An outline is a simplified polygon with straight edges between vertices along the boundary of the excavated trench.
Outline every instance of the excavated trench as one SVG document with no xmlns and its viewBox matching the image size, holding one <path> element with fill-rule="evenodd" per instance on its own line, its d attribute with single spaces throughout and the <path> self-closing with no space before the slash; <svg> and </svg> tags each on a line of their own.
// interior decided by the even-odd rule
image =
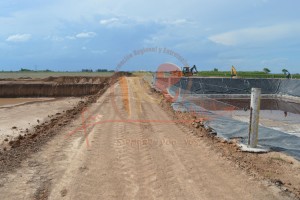
<svg viewBox="0 0 300 200">
<path fill-rule="evenodd" d="M 22 80 L 14 80 L 10 79 L 0 80 L 0 98 L 5 98 L 3 104 L 10 104 L 13 102 L 8 102 L 9 98 L 19 97 L 14 100 L 17 105 L 0 107 L 0 169 L 0 174 L 10 171 L 20 166 L 21 162 L 33 153 L 38 151 L 47 141 L 59 132 L 63 127 L 68 125 L 71 121 L 79 116 L 90 104 L 95 103 L 100 96 L 108 89 L 110 85 L 118 81 L 119 77 L 132 75 L 129 73 L 119 72 L 109 77 L 58 77 L 56 78 L 50 77 L 46 79 Z M 47 101 L 41 101 L 19 105 L 25 101 L 36 101 L 37 100 L 54 99 Z"/>
<path fill-rule="evenodd" d="M 0 118 L 0 147 L 2 139 L 11 140 L 19 135 L 23 136 L 28 131 L 34 128 L 34 126 L 38 125 L 49 118 L 49 116 L 54 115 L 57 113 L 61 113 L 65 110 L 75 108 L 78 104 L 91 96 L 97 95 L 97 93 L 108 85 L 111 78 L 109 77 L 50 77 L 45 79 L 10 79 L 0 80 L 0 109 L 1 113 Z"/>
<path fill-rule="evenodd" d="M 0 98 L 6 98 L 29 97 L 76 97 L 95 94 L 102 88 L 103 88 L 109 79 L 109 77 L 50 77 L 45 79 L 33 79 L 35 80 L 19 79 L 15 80 L 11 79 L 4 79 L 0 80 Z"/>
<path fill-rule="evenodd" d="M 247 144 L 248 140 L 249 121 L 250 111 L 249 112 L 251 88 L 261 88 L 262 94 L 259 133 L 259 144 L 270 148 L 275 151 L 281 151 L 293 156 L 300 161 L 300 80 L 276 79 L 241 79 L 219 78 L 157 78 L 154 82 L 155 87 L 170 94 L 174 98 L 173 108 L 180 111 L 195 112 L 198 116 L 207 120 L 205 124 L 210 127 L 216 132 L 218 136 L 229 140 L 235 138 L 239 138 L 242 143 Z"/>
</svg>

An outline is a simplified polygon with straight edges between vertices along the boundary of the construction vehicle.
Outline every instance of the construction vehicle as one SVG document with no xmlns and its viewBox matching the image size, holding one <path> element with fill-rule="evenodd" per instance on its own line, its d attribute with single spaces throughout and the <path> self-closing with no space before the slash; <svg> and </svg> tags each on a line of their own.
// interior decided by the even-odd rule
<svg viewBox="0 0 300 200">
<path fill-rule="evenodd" d="M 182 72 L 183 76 L 187 77 L 192 76 L 196 73 L 198 73 L 197 69 L 195 65 L 194 64 L 192 68 L 188 67 L 190 66 L 183 67 L 183 68 Z"/>
<path fill-rule="evenodd" d="M 232 66 L 231 71 L 231 78 L 237 78 L 237 72 L 234 66 Z"/>
<path fill-rule="evenodd" d="M 291 78 L 291 75 L 289 71 L 287 71 L 286 74 L 286 78 L 289 79 Z"/>
</svg>

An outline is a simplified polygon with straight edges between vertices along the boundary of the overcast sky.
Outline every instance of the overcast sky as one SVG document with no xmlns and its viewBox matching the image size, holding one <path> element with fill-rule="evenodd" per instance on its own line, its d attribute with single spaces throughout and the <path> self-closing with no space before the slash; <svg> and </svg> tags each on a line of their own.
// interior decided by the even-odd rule
<svg viewBox="0 0 300 200">
<path fill-rule="evenodd" d="M 21 68 L 63 70 L 79 70 L 83 68 L 90 68 L 95 69 L 102 68 L 115 69 L 119 64 L 121 70 L 154 70 L 161 64 L 165 62 L 171 62 L 183 67 L 182 57 L 190 65 L 196 64 L 199 70 L 210 70 L 214 68 L 221 70 L 229 70 L 232 64 L 239 70 L 261 70 L 265 67 L 269 67 L 272 72 L 281 72 L 281 68 L 287 68 L 293 73 L 300 72 L 300 0 L 187 0 L 183 1 L 171 0 L 154 0 L 150 1 L 130 0 L 28 0 L 24 1 L 16 0 L 2 0 L 0 4 L 0 70 L 17 70 Z M 146 52 L 142 55 L 137 55 L 133 52 L 147 48 L 155 48 L 155 47 L 169 50 L 177 54 L 172 55 L 169 53 L 156 51 Z"/>
</svg>

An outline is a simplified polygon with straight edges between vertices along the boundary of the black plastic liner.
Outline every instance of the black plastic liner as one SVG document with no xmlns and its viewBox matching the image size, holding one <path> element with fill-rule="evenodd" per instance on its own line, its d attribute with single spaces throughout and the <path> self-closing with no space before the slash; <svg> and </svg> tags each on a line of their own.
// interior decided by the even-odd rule
<svg viewBox="0 0 300 200">
<path fill-rule="evenodd" d="M 251 94 L 251 88 L 261 88 L 263 94 L 279 96 L 282 95 L 286 95 L 294 97 L 300 97 L 300 80 L 282 79 L 241 79 L 219 78 L 182 78 L 173 78 L 175 79 L 162 78 L 154 80 L 154 85 L 160 89 L 169 92 L 173 97 L 179 95 L 172 107 L 176 110 L 180 110 L 192 112 L 196 112 L 201 116 L 211 118 L 206 123 L 218 133 L 218 135 L 227 139 L 234 138 L 241 138 L 243 143 L 247 144 L 248 132 L 248 123 L 239 121 L 226 116 L 217 115 L 212 112 L 200 106 L 195 104 L 189 100 L 190 97 L 197 98 L 203 98 L 196 95 L 203 94 L 207 95 L 211 94 L 238 95 Z M 261 126 L 259 128 L 259 144 L 261 145 L 270 147 L 272 150 L 284 152 L 300 160 L 300 137 L 277 130 Z M 279 105 L 287 110 L 287 111 L 291 109 L 288 105 Z M 213 98 L 210 102 L 214 102 Z"/>
<path fill-rule="evenodd" d="M 173 85 L 171 81 L 171 87 L 179 88 L 190 91 L 191 93 L 198 94 L 251 94 L 251 88 L 261 88 L 263 94 L 277 94 L 295 96 L 300 97 L 300 80 L 282 79 L 241 79 L 219 78 L 182 78 L 174 83 Z M 164 81 L 168 81 L 166 78 Z"/>
</svg>

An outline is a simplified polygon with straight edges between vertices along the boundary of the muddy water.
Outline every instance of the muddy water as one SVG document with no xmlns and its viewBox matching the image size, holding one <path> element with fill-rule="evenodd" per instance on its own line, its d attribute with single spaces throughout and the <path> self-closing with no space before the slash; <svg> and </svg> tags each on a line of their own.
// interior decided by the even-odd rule
<svg viewBox="0 0 300 200">
<path fill-rule="evenodd" d="M 194 99 L 189 99 L 188 101 L 208 110 L 213 111 L 217 111 L 236 110 L 245 110 L 245 111 L 249 110 L 250 106 L 250 99 L 222 99 L 202 98 L 196 99 L 195 97 Z M 285 101 L 274 99 L 262 99 L 261 102 L 261 110 L 279 110 L 284 112 L 288 112 L 296 114 L 300 114 L 300 104 L 292 102 Z"/>
<path fill-rule="evenodd" d="M 300 137 L 300 104 L 296 103 L 279 100 L 273 99 L 262 99 L 261 102 L 260 121 L 260 125 L 277 130 Z M 228 112 L 220 110 L 215 110 L 214 113 L 230 116 L 235 119 L 241 121 L 248 122 L 249 120 L 250 113 L 249 109 L 250 105 L 250 99 L 216 99 L 221 104 L 229 105 L 234 107 L 234 110 Z"/>
<path fill-rule="evenodd" d="M 54 99 L 52 98 L 0 98 L 0 107 L 4 107 L 16 105 L 32 102 L 45 101 Z"/>
<path fill-rule="evenodd" d="M 272 99 L 262 99 L 261 102 L 261 110 L 271 110 L 276 111 L 274 110 L 283 111 L 281 112 L 285 115 L 288 115 L 288 113 L 299 114 L 300 114 L 300 104 L 295 103 L 293 102 L 289 102 L 280 100 Z M 241 109 L 248 110 L 250 106 L 250 99 L 214 99 L 217 101 L 221 103 L 227 104 L 236 107 L 236 109 Z"/>
<path fill-rule="evenodd" d="M 294 156 L 296 159 L 300 160 L 300 104 L 274 99 L 262 99 L 259 123 L 259 145 L 270 147 L 272 150 L 285 152 L 290 155 Z M 172 105 L 174 109 L 177 110 L 183 109 L 183 111 L 196 112 L 202 117 L 207 119 L 206 124 L 214 129 L 217 133 L 219 137 L 223 137 L 227 139 L 236 138 L 240 138 L 242 143 L 247 144 L 248 140 L 250 109 L 250 99 L 215 99 L 199 97 L 200 98 L 193 98 L 189 101 L 184 102 Z"/>
<path fill-rule="evenodd" d="M 274 99 L 262 99 L 261 102 L 260 121 L 261 125 L 288 133 L 296 135 L 300 137 L 300 104 L 292 102 L 290 102 Z M 245 122 L 249 122 L 250 110 L 250 99 L 201 99 L 192 102 L 201 107 L 218 115 L 224 116 L 228 116 L 237 120 Z"/>
</svg>

